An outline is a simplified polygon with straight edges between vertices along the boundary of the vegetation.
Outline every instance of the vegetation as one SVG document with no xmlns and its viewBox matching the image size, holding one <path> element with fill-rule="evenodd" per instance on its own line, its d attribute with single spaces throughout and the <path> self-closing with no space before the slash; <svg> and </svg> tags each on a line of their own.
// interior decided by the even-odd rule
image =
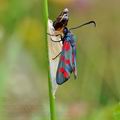
<svg viewBox="0 0 120 120">
<path fill-rule="evenodd" d="M 103 2 L 99 0 L 97 1 L 67 0 L 49 0 L 48 3 L 49 18 L 54 20 L 59 13 L 66 7 L 70 10 L 69 17 L 69 22 L 68 27 L 75 26 L 90 20 L 95 20 L 97 24 L 96 28 L 90 26 L 79 29 L 72 32 L 78 37 L 77 44 L 77 61 L 78 77 L 76 81 L 72 75 L 70 80 L 66 83 L 58 88 L 56 95 L 56 111 L 53 109 L 57 114 L 57 120 L 118 120 L 120 119 L 120 103 L 119 105 L 120 97 L 120 52 L 120 44 L 119 40 L 120 36 L 119 32 L 120 30 L 120 18 L 119 14 L 120 12 L 119 1 L 107 1 L 107 0 Z M 47 9 L 45 5 L 43 0 L 23 0 L 19 1 L 13 0 L 0 0 L 0 120 L 48 120 L 50 115 L 49 107 L 49 103 L 48 84 L 48 57 L 46 41 L 47 15 L 48 17 Z M 54 118 L 51 119 L 55 120 Z"/>
</svg>

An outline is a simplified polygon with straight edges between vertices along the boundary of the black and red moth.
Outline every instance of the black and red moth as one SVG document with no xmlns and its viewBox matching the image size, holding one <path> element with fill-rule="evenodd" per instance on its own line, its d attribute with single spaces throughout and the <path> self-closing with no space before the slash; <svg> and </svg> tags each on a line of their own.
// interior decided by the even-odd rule
<svg viewBox="0 0 120 120">
<path fill-rule="evenodd" d="M 61 54 L 60 53 L 60 58 L 57 71 L 56 76 L 56 80 L 57 84 L 61 85 L 62 84 L 65 82 L 70 78 L 70 75 L 73 71 L 75 79 L 77 76 L 76 61 L 76 44 L 74 36 L 67 28 L 66 26 L 63 31 L 64 37 L 61 39 L 63 44 Z"/>
<path fill-rule="evenodd" d="M 54 59 L 60 55 L 59 63 L 58 66 L 56 74 L 56 82 L 59 86 L 60 85 L 67 81 L 68 80 L 69 80 L 71 73 L 74 73 L 74 77 L 76 80 L 77 75 L 76 58 L 76 42 L 75 37 L 72 33 L 71 30 L 73 30 L 81 27 L 85 25 L 93 23 L 96 27 L 96 23 L 93 21 L 88 22 L 83 24 L 76 27 L 71 28 L 69 29 L 66 27 L 68 22 L 69 17 L 68 16 L 68 12 L 69 12 L 67 8 L 65 9 L 64 9 L 53 23 L 53 28 L 54 26 L 55 31 L 59 32 L 61 34 L 56 34 L 52 35 L 48 33 L 48 35 L 53 36 L 60 36 L 61 38 L 61 40 L 57 41 L 55 41 L 51 40 L 54 42 L 60 42 L 62 41 L 63 46 L 62 47 L 62 51 L 54 58 L 52 59 Z"/>
</svg>

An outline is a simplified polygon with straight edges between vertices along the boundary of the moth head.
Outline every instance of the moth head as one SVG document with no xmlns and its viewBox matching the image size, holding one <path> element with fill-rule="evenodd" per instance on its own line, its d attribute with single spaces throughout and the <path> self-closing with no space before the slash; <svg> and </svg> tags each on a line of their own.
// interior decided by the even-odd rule
<svg viewBox="0 0 120 120">
<path fill-rule="evenodd" d="M 65 8 L 63 11 L 64 14 L 68 14 L 69 11 L 68 8 Z"/>
<path fill-rule="evenodd" d="M 60 22 L 61 21 L 64 20 L 68 20 L 69 18 L 69 10 L 66 8 L 65 8 L 62 13 L 61 18 Z"/>
</svg>

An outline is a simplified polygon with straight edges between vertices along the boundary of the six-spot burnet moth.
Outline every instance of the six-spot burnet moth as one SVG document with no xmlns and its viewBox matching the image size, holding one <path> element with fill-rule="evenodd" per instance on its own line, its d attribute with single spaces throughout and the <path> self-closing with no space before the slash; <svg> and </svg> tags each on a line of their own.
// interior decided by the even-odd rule
<svg viewBox="0 0 120 120">
<path fill-rule="evenodd" d="M 59 86 L 60 85 L 67 81 L 68 80 L 69 80 L 71 73 L 75 73 L 74 74 L 75 79 L 77 76 L 76 58 L 76 42 L 75 37 L 72 33 L 71 30 L 73 30 L 81 27 L 92 23 L 96 26 L 96 25 L 95 21 L 90 21 L 81 25 L 77 26 L 78 27 L 73 27 L 69 29 L 66 27 L 68 22 L 69 16 L 68 18 L 68 14 L 69 12 L 67 8 L 63 10 L 53 23 L 53 26 L 55 30 L 54 34 L 47 33 L 49 34 L 47 35 L 54 36 L 60 36 L 61 39 L 57 41 L 55 41 L 51 39 L 54 42 L 62 42 L 62 50 L 57 56 L 53 58 L 53 60 L 57 58 L 59 55 L 60 57 L 57 69 L 56 76 L 56 82 Z"/>
</svg>

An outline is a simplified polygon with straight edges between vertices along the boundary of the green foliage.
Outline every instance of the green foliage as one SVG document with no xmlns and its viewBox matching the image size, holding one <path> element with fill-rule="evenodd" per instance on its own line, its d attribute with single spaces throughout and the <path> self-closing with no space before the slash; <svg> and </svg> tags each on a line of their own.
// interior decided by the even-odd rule
<svg viewBox="0 0 120 120">
<path fill-rule="evenodd" d="M 91 26 L 84 28 L 79 29 L 73 32 L 77 37 L 77 62 L 78 76 L 75 82 L 72 75 L 71 78 L 68 82 L 58 88 L 56 95 L 57 107 L 58 119 L 67 120 L 120 120 L 120 104 L 116 104 L 120 101 L 120 46 L 120 33 L 119 35 L 120 27 L 120 6 L 120 1 L 115 2 L 113 1 L 107 1 L 101 2 L 100 0 L 96 1 L 91 1 L 79 2 L 76 0 L 49 0 L 49 18 L 54 20 L 59 13 L 66 7 L 70 10 L 68 27 L 73 27 L 80 24 L 90 20 L 95 20 L 97 24 L 96 28 L 91 27 Z M 51 114 L 55 114 L 54 104 L 54 100 L 51 94 L 51 87 L 48 88 L 47 80 L 48 70 L 48 66 L 47 43 L 46 45 L 47 39 L 46 33 L 47 29 L 47 18 L 48 20 L 47 0 L 20 0 L 19 2 L 16 0 L 0 0 L 0 120 L 4 120 L 6 118 L 5 120 L 15 120 L 22 119 L 48 120 L 49 116 L 48 89 L 49 89 L 51 102 Z M 49 87 L 50 85 L 50 75 L 49 78 Z"/>
<path fill-rule="evenodd" d="M 120 120 L 120 104 L 116 105 L 113 111 L 113 120 Z"/>
</svg>

